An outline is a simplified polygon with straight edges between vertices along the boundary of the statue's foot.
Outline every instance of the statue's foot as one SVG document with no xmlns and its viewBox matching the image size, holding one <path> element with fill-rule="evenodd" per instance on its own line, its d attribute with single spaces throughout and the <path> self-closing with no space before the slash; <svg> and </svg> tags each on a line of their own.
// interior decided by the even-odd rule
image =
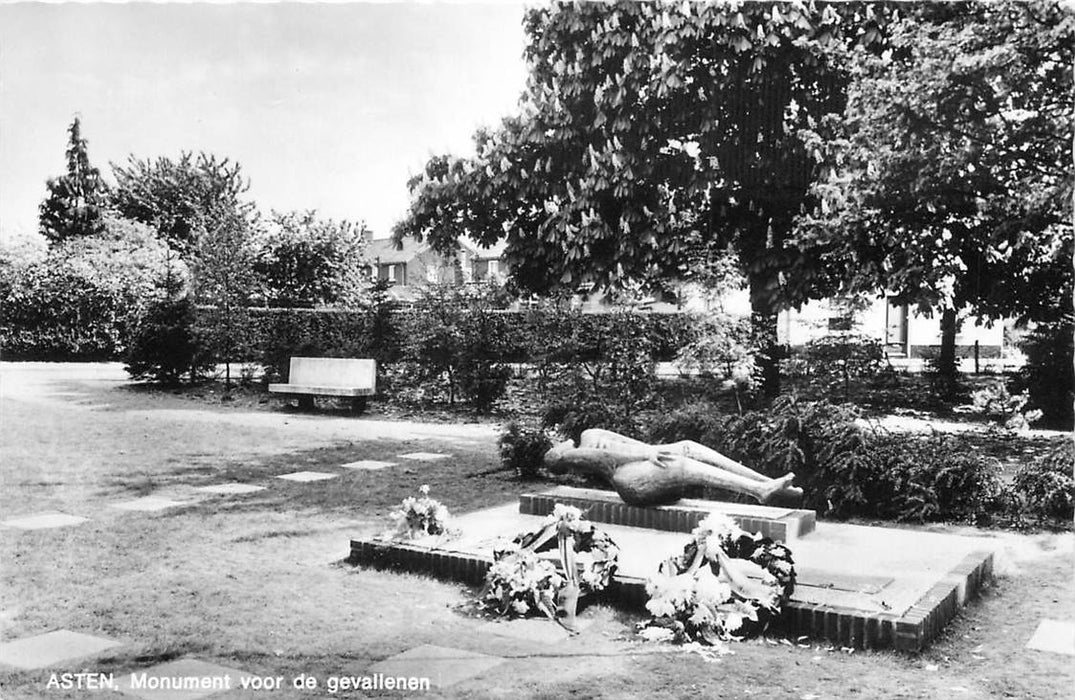
<svg viewBox="0 0 1075 700">
<path fill-rule="evenodd" d="M 786 502 L 800 502 L 803 496 L 803 490 L 799 487 L 791 485 L 795 477 L 794 473 L 789 473 L 781 477 L 772 480 L 768 486 L 763 492 L 761 502 L 767 504 L 775 501 Z"/>
</svg>

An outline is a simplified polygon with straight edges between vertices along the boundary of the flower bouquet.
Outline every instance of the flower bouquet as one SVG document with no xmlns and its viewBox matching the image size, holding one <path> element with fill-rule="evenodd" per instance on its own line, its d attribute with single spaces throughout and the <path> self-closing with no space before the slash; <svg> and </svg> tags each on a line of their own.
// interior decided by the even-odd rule
<svg viewBox="0 0 1075 700">
<path fill-rule="evenodd" d="M 573 632 L 578 596 L 600 591 L 607 587 L 617 566 L 619 549 L 608 535 L 583 518 L 579 508 L 557 504 L 538 531 L 518 535 L 509 547 L 494 552 L 494 563 L 488 572 L 482 598 L 484 604 L 502 615 L 524 615 L 536 610 L 557 621 Z M 558 548 L 560 568 L 538 554 Z"/>
<path fill-rule="evenodd" d="M 656 575 L 647 582 L 647 609 L 654 617 L 642 626 L 646 631 L 667 630 L 665 634 L 646 633 L 647 638 L 666 638 L 715 644 L 760 633 L 779 612 L 794 588 L 795 574 L 791 552 L 787 547 L 757 535 L 748 535 L 726 516 L 712 514 L 693 530 L 693 539 L 685 546 L 683 554 L 662 563 Z"/>
<path fill-rule="evenodd" d="M 408 497 L 403 500 L 398 508 L 392 511 L 389 516 L 394 524 L 394 528 L 389 534 L 390 538 L 396 540 L 410 540 L 427 536 L 451 536 L 456 533 L 449 526 L 451 516 L 447 508 L 438 501 L 429 497 L 429 485 L 422 485 L 419 489 L 420 497 Z"/>
</svg>

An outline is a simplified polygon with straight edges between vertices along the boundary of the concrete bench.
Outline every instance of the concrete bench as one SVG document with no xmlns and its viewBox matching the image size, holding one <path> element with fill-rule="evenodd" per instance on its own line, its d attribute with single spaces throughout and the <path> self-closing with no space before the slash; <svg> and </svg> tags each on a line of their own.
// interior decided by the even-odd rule
<svg viewBox="0 0 1075 700">
<path fill-rule="evenodd" d="M 365 410 L 367 397 L 376 394 L 376 361 L 371 359 L 293 357 L 290 359 L 289 382 L 269 384 L 268 390 L 273 393 L 299 397 L 300 408 L 313 409 L 314 396 L 350 397 L 353 411 L 360 413 Z"/>
</svg>

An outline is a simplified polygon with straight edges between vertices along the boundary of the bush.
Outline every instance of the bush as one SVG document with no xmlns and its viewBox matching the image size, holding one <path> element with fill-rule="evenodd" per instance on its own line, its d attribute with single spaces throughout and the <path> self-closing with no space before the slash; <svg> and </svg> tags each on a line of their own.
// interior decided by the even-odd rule
<svg viewBox="0 0 1075 700">
<path fill-rule="evenodd" d="M 878 377 L 884 367 L 884 351 L 880 342 L 873 338 L 858 333 L 842 332 L 828 334 L 810 341 L 795 353 L 792 359 L 785 363 L 790 373 L 802 375 L 807 381 L 812 394 L 822 398 L 845 402 L 852 400 L 854 385 L 862 381 L 871 381 Z"/>
<path fill-rule="evenodd" d="M 854 407 L 834 404 L 824 401 L 804 401 L 793 395 L 785 395 L 777 398 L 768 410 L 749 411 L 741 415 L 720 416 L 706 404 L 695 404 L 668 414 L 655 422 L 650 437 L 652 442 L 671 442 L 688 439 L 703 443 L 767 476 L 776 477 L 793 471 L 796 475 L 796 484 L 804 488 L 804 507 L 829 512 L 830 487 L 835 481 L 834 473 L 850 474 L 861 468 L 867 432 L 856 422 L 859 414 Z"/>
<path fill-rule="evenodd" d="M 125 369 L 134 379 L 149 379 L 172 386 L 178 386 L 186 374 L 192 382 L 203 372 L 212 367 L 207 346 L 196 327 L 197 317 L 194 302 L 187 296 L 170 296 L 149 304 L 136 324 L 127 352 Z"/>
<path fill-rule="evenodd" d="M 1069 441 L 1052 451 L 1044 460 L 1029 462 L 1019 467 L 1011 484 L 1016 497 L 1014 504 L 1017 509 L 1015 514 L 1018 519 L 1033 518 L 1071 522 L 1075 512 L 1075 481 L 1072 476 L 1072 466 L 1075 462 L 1075 446 Z"/>
<path fill-rule="evenodd" d="M 1027 392 L 1011 395 L 1004 384 L 998 383 L 971 393 L 971 406 L 972 410 L 986 417 L 1001 420 L 1005 429 L 1016 431 L 1028 429 L 1030 424 L 1041 418 L 1043 412 L 1039 410 L 1024 410 L 1029 399 Z"/>
<path fill-rule="evenodd" d="M 503 467 L 510 470 L 520 479 L 535 479 L 543 461 L 544 454 L 552 447 L 552 442 L 544 429 L 515 421 L 508 424 L 498 440 L 499 451 Z"/>
<path fill-rule="evenodd" d="M 1072 410 L 1075 399 L 1075 379 L 1073 375 L 1073 362 L 1075 358 L 1075 343 L 1071 319 L 1062 322 L 1047 324 L 1040 324 L 1031 331 L 1020 346 L 1027 357 L 1026 365 L 1012 384 L 1011 391 L 1017 393 L 1026 390 L 1029 394 L 1029 408 L 1043 411 L 1043 420 L 1049 424 L 1070 431 L 1075 415 Z"/>
<path fill-rule="evenodd" d="M 402 359 L 412 367 L 414 380 L 426 384 L 439 385 L 451 407 L 460 398 L 479 411 L 487 411 L 504 393 L 510 372 L 505 360 L 509 343 L 505 320 L 494 312 L 497 301 L 494 288 L 458 288 L 432 286 L 426 289 L 404 321 L 401 331 L 402 345 Z"/>
<path fill-rule="evenodd" d="M 1001 511 L 1005 495 L 999 477 L 999 463 L 993 458 L 982 458 L 954 438 L 937 435 L 930 437 L 879 434 L 858 424 L 856 408 L 822 401 L 804 401 L 792 396 L 781 396 L 768 411 L 751 411 L 739 416 L 719 415 L 709 403 L 695 403 L 655 419 L 648 440 L 658 444 L 690 439 L 709 446 L 772 478 L 793 471 L 798 485 L 804 488 L 804 506 L 833 517 L 861 516 L 906 521 L 953 520 L 981 520 Z"/>
<path fill-rule="evenodd" d="M 995 458 L 979 456 L 954 437 L 937 433 L 928 437 L 887 434 L 875 435 L 867 445 L 865 462 L 854 472 L 833 474 L 834 479 L 830 487 L 830 499 L 837 505 L 833 514 L 844 516 L 856 515 L 915 522 L 949 520 L 982 522 L 1002 509 L 1005 493 L 1000 477 L 1000 464 Z"/>
<path fill-rule="evenodd" d="M 130 322 L 129 313 L 135 302 L 120 290 L 107 287 L 88 278 L 69 266 L 47 260 L 21 269 L 7 268 L 0 282 L 0 308 L 4 309 L 0 328 L 0 344 L 7 359 L 113 359 L 122 353 Z"/>
<path fill-rule="evenodd" d="M 612 313 L 598 326 L 589 326 L 577 318 L 582 314 L 562 311 L 547 315 L 531 328 L 530 344 L 536 361 L 534 376 L 538 391 L 544 426 L 559 426 L 563 433 L 576 441 L 584 429 L 599 427 L 630 435 L 639 434 L 639 419 L 654 408 L 656 383 L 653 341 L 644 316 L 625 312 Z"/>
</svg>

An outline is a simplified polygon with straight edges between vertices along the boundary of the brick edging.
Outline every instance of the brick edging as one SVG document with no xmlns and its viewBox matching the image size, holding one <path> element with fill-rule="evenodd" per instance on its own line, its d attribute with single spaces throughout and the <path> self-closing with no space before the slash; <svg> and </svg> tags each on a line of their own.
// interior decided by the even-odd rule
<svg viewBox="0 0 1075 700">
<path fill-rule="evenodd" d="M 842 606 L 789 602 L 773 627 L 789 635 L 804 635 L 840 646 L 861 649 L 893 648 L 899 651 L 917 652 L 929 645 L 955 616 L 967 600 L 978 595 L 983 582 L 992 577 L 993 552 L 977 551 L 968 555 L 902 615 L 891 613 L 872 613 Z M 440 550 L 425 546 L 398 542 L 359 539 L 351 541 L 349 563 L 421 573 L 474 585 L 481 585 L 492 562 L 492 556 Z M 605 596 L 610 602 L 633 611 L 642 608 L 646 601 L 645 580 L 635 577 L 615 576 Z"/>
<path fill-rule="evenodd" d="M 519 512 L 523 514 L 543 516 L 550 514 L 557 503 L 577 507 L 585 511 L 585 517 L 594 522 L 675 532 L 689 533 L 711 512 L 699 507 L 673 505 L 644 507 L 625 504 L 611 491 L 609 501 L 600 497 L 574 496 L 568 494 L 548 493 L 522 494 L 519 499 Z M 790 542 L 815 530 L 816 518 L 814 511 L 795 509 L 780 509 L 790 511 L 787 515 L 777 518 L 767 518 L 731 512 L 726 513 L 744 530 L 750 533 L 759 533 L 778 542 Z"/>
</svg>

